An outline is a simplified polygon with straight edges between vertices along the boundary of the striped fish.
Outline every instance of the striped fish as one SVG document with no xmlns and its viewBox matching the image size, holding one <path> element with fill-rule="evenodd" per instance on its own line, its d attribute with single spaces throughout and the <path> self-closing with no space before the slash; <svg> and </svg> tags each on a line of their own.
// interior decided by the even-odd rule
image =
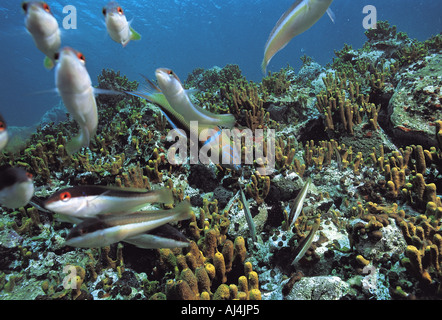
<svg viewBox="0 0 442 320">
<path fill-rule="evenodd" d="M 280 18 L 271 32 L 269 37 L 265 46 L 264 57 L 262 64 L 263 73 L 266 74 L 266 70 L 269 63 L 272 58 L 277 52 L 281 50 L 289 43 L 291 39 L 307 30 L 317 22 L 323 15 L 326 11 L 334 23 L 333 13 L 332 13 L 329 8 L 333 0 L 297 0 Z"/>
</svg>

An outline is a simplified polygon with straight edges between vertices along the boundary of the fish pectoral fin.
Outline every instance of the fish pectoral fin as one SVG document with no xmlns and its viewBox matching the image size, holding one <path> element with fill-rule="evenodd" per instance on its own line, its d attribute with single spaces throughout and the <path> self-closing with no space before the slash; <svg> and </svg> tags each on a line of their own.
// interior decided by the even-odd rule
<svg viewBox="0 0 442 320">
<path fill-rule="evenodd" d="M 109 89 L 105 89 L 93 87 L 93 91 L 94 95 L 101 95 L 99 94 L 107 95 L 122 95 L 126 94 L 126 92 L 122 92 L 114 90 Z"/>
<path fill-rule="evenodd" d="M 67 143 L 66 148 L 68 155 L 71 155 L 79 151 L 82 147 L 86 147 L 89 145 L 90 139 L 90 134 L 88 129 L 84 127 L 85 128 L 81 128 L 79 134 L 72 139 L 72 140 Z"/>
<path fill-rule="evenodd" d="M 52 59 L 50 59 L 47 55 L 44 60 L 44 64 L 43 62 L 45 68 L 49 70 L 53 69 L 55 65 Z"/>
<path fill-rule="evenodd" d="M 141 39 L 141 35 L 137 32 L 131 27 L 130 26 L 131 35 L 130 40 L 139 40 Z"/>
</svg>

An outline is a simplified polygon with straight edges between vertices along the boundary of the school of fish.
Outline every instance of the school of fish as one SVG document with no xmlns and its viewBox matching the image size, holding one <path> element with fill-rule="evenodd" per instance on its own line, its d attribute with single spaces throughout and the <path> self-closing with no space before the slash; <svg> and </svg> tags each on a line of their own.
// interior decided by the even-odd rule
<svg viewBox="0 0 442 320">
<path fill-rule="evenodd" d="M 138 211 L 148 204 L 154 203 L 173 204 L 171 189 L 145 190 L 120 188 L 109 186 L 85 185 L 65 188 L 56 192 L 46 199 L 39 199 L 34 196 L 34 186 L 32 176 L 22 168 L 3 165 L 0 169 L 0 206 L 13 209 L 30 204 L 35 205 L 38 209 L 53 213 L 57 218 L 75 224 L 66 238 L 66 245 L 85 248 L 102 247 L 121 241 L 131 243 L 142 248 L 165 248 L 184 247 L 189 244 L 188 240 L 169 223 L 190 218 L 191 207 L 187 201 L 177 204 L 172 209 L 160 210 Z M 215 114 L 195 105 L 188 96 L 192 93 L 184 89 L 178 77 L 172 70 L 165 68 L 158 68 L 155 73 L 158 86 L 146 78 L 147 86 L 141 90 L 130 92 L 119 92 L 94 88 L 86 66 L 86 59 L 82 53 L 68 46 L 61 47 L 62 42 L 60 28 L 48 4 L 42 1 L 24 1 L 21 6 L 25 15 L 25 26 L 36 46 L 44 55 L 44 67 L 50 70 L 54 69 L 56 90 L 60 96 L 64 105 L 79 127 L 79 133 L 66 144 L 66 151 L 71 155 L 88 146 L 97 131 L 98 114 L 95 96 L 99 94 L 128 94 L 140 97 L 158 106 L 172 127 L 180 130 L 185 134 L 200 134 L 205 131 L 210 132 L 201 144 L 212 143 L 219 134 L 222 128 L 234 128 L 236 118 L 231 114 Z M 293 37 L 302 33 L 311 27 L 327 12 L 333 21 L 333 15 L 329 8 L 333 0 L 297 0 L 281 17 L 270 34 L 265 46 L 262 67 L 264 74 L 272 57 L 289 43 Z M 141 40 L 141 35 L 134 30 L 125 15 L 122 7 L 116 1 L 110 1 L 102 10 L 107 31 L 111 39 L 125 47 L 132 41 Z M 297 198 L 290 214 L 291 223 L 295 222 L 300 211 L 310 183 L 308 181 Z M 6 148 L 9 140 L 8 130 L 5 119 L 0 115 L 0 151 Z M 229 145 L 222 147 L 223 157 L 238 158 L 238 152 Z M 198 132 L 192 132 L 191 121 L 198 121 Z M 241 188 L 241 201 L 247 204 L 247 200 Z M 311 241 L 314 231 L 305 241 Z M 250 229 L 255 228 L 248 219 Z"/>
</svg>

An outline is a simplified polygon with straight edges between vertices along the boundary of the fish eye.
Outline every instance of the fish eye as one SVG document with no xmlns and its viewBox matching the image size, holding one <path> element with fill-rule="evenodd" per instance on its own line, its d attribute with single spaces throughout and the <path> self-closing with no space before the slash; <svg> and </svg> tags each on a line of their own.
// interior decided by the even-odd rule
<svg viewBox="0 0 442 320">
<path fill-rule="evenodd" d="M 168 74 L 172 76 L 174 74 L 172 70 L 170 70 L 169 69 Z"/>
<path fill-rule="evenodd" d="M 84 60 L 86 60 L 84 55 L 82 53 L 78 52 L 77 55 L 78 59 L 79 59 L 84 62 L 86 61 Z"/>
<path fill-rule="evenodd" d="M 30 179 L 33 179 L 33 174 L 28 172 L 26 172 L 26 176 Z"/>
<path fill-rule="evenodd" d="M 61 53 L 57 52 L 55 53 L 54 54 L 54 60 L 59 60 L 60 56 L 60 54 Z"/>
<path fill-rule="evenodd" d="M 71 198 L 71 194 L 68 192 L 64 192 L 60 194 L 60 200 L 64 201 L 64 202 L 69 200 Z"/>
<path fill-rule="evenodd" d="M 0 132 L 5 130 L 5 124 L 4 123 L 0 121 Z"/>
<path fill-rule="evenodd" d="M 43 3 L 43 5 L 42 5 L 44 10 L 47 12 L 50 12 L 50 8 L 48 4 L 47 3 Z"/>
<path fill-rule="evenodd" d="M 26 13 L 28 8 L 28 3 L 27 2 L 23 2 L 22 4 L 22 8 Z"/>
<path fill-rule="evenodd" d="M 122 14 L 124 13 L 122 8 L 119 6 L 117 9 L 117 10 L 120 15 L 124 15 Z"/>
<path fill-rule="evenodd" d="M 106 13 L 106 8 L 103 8 L 102 11 L 102 12 L 105 17 Z"/>
</svg>

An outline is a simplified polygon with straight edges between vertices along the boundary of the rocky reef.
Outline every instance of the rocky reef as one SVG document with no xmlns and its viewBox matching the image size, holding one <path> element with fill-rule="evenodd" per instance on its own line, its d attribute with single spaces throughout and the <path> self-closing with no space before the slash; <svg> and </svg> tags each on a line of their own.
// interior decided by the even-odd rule
<svg viewBox="0 0 442 320">
<path fill-rule="evenodd" d="M 89 147 L 69 157 L 64 147 L 73 131 L 78 130 L 70 117 L 57 123 L 50 122 L 38 127 L 22 151 L 0 153 L 0 163 L 23 167 L 33 174 L 37 197 L 44 199 L 62 187 L 90 184 L 142 188 L 169 187 L 177 201 L 189 200 L 193 209 L 192 219 L 174 224 L 190 241 L 189 247 L 173 249 L 141 249 L 123 242 L 99 249 L 81 249 L 64 246 L 64 240 L 72 225 L 30 205 L 14 210 L 0 208 L 0 299 L 85 299 L 182 300 L 413 299 L 441 298 L 442 292 L 442 203 L 440 198 L 442 161 L 442 71 L 442 34 L 423 42 L 415 41 L 386 22 L 378 22 L 378 29 L 366 31 L 367 41 L 359 50 L 345 44 L 328 66 L 321 66 L 308 57 L 302 57 L 303 67 L 297 72 L 289 67 L 267 75 L 258 83 L 246 80 L 237 65 L 194 70 L 184 83 L 185 87 L 199 89 L 192 98 L 194 102 L 212 112 L 234 114 L 239 128 L 276 130 L 274 154 L 264 149 L 264 154 L 275 158 L 275 171 L 269 175 L 260 174 L 261 161 L 235 168 L 219 165 L 185 164 L 171 165 L 167 159 L 167 151 L 172 143 L 165 139 L 171 127 L 158 108 L 142 99 L 128 95 L 100 96 L 97 100 L 99 115 L 98 131 Z M 126 91 L 136 90 L 138 83 L 108 68 L 98 76 L 98 88 Z M 301 213 L 293 224 L 289 223 L 290 212 L 307 179 L 312 179 Z M 314 227 L 318 229 L 301 257 L 298 251 Z M 247 202 L 241 199 L 242 185 Z M 250 228 L 249 213 L 255 228 Z"/>
</svg>

